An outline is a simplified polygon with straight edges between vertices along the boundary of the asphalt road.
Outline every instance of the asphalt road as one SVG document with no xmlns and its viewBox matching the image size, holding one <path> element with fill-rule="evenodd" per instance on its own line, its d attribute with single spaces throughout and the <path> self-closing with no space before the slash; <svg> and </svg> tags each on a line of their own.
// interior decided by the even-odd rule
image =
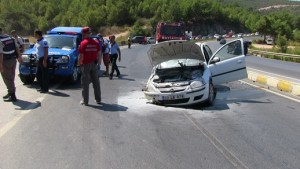
<svg viewBox="0 0 300 169">
<path fill-rule="evenodd" d="M 216 87 L 218 91 L 215 105 L 211 107 L 198 106 L 181 108 L 152 105 L 145 100 L 141 90 L 145 85 L 152 68 L 146 55 L 149 45 L 138 45 L 128 49 L 122 49 L 123 57 L 119 65 L 123 78 L 110 80 L 106 77 L 101 77 L 102 96 L 103 104 L 99 106 L 93 102 L 93 90 L 90 86 L 90 106 L 86 107 L 79 104 L 81 97 L 80 84 L 69 85 L 56 82 L 51 84 L 51 93 L 44 95 L 35 92 L 36 84 L 29 86 L 21 85 L 19 79 L 16 80 L 19 101 L 14 104 L 1 102 L 0 121 L 0 169 L 38 169 L 42 168 L 53 169 L 80 169 L 85 168 L 120 169 L 236 169 L 300 169 L 300 135 L 299 131 L 300 125 L 300 104 L 239 82 L 233 82 Z M 5 95 L 3 83 L 1 82 L 0 94 Z"/>
</svg>

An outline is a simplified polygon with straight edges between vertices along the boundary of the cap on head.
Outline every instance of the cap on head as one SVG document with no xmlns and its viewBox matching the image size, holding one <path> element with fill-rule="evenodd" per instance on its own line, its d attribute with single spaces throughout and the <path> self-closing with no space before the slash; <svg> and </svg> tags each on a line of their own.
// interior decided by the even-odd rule
<svg viewBox="0 0 300 169">
<path fill-rule="evenodd" d="M 91 32 L 91 29 L 88 27 L 83 27 L 81 31 L 83 34 L 86 34 Z"/>
<path fill-rule="evenodd" d="M 16 33 L 16 30 L 12 30 L 11 33 Z"/>
</svg>

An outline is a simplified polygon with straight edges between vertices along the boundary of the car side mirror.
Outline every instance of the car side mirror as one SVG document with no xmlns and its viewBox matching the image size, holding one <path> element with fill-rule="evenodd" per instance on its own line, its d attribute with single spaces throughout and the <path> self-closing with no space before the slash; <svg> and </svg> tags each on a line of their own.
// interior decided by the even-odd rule
<svg viewBox="0 0 300 169">
<path fill-rule="evenodd" d="M 211 60 L 210 64 L 214 64 L 218 62 L 220 62 L 220 58 L 219 57 L 215 57 Z"/>
</svg>

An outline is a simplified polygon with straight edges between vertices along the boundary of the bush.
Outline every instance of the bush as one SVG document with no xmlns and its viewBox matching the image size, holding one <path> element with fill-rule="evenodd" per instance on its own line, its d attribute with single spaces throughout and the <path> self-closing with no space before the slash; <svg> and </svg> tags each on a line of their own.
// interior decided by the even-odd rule
<svg viewBox="0 0 300 169">
<path fill-rule="evenodd" d="M 143 26 L 144 25 L 140 22 L 142 21 L 139 21 L 135 22 L 135 23 L 130 32 L 131 35 L 140 36 L 150 36 L 151 34 L 151 29 Z"/>
<path fill-rule="evenodd" d="M 277 43 L 277 46 L 280 50 L 282 53 L 286 53 L 288 48 L 288 43 L 287 39 L 285 35 L 281 36 L 283 35 L 278 35 L 276 45 Z"/>
<path fill-rule="evenodd" d="M 297 29 L 293 32 L 293 36 L 294 40 L 300 42 L 300 30 L 298 29 Z"/>
</svg>

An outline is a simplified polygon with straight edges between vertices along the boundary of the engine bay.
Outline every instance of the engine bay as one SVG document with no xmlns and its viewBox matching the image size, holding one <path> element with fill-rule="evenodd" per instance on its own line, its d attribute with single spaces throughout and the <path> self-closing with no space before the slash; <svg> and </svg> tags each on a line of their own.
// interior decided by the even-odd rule
<svg viewBox="0 0 300 169">
<path fill-rule="evenodd" d="M 153 77 L 153 82 L 156 83 L 166 83 L 179 82 L 190 81 L 200 77 L 202 77 L 204 70 L 204 65 L 202 64 L 200 64 L 196 66 L 186 66 L 182 65 L 179 67 L 164 69 L 157 69 L 155 70 L 155 74 Z"/>
</svg>

